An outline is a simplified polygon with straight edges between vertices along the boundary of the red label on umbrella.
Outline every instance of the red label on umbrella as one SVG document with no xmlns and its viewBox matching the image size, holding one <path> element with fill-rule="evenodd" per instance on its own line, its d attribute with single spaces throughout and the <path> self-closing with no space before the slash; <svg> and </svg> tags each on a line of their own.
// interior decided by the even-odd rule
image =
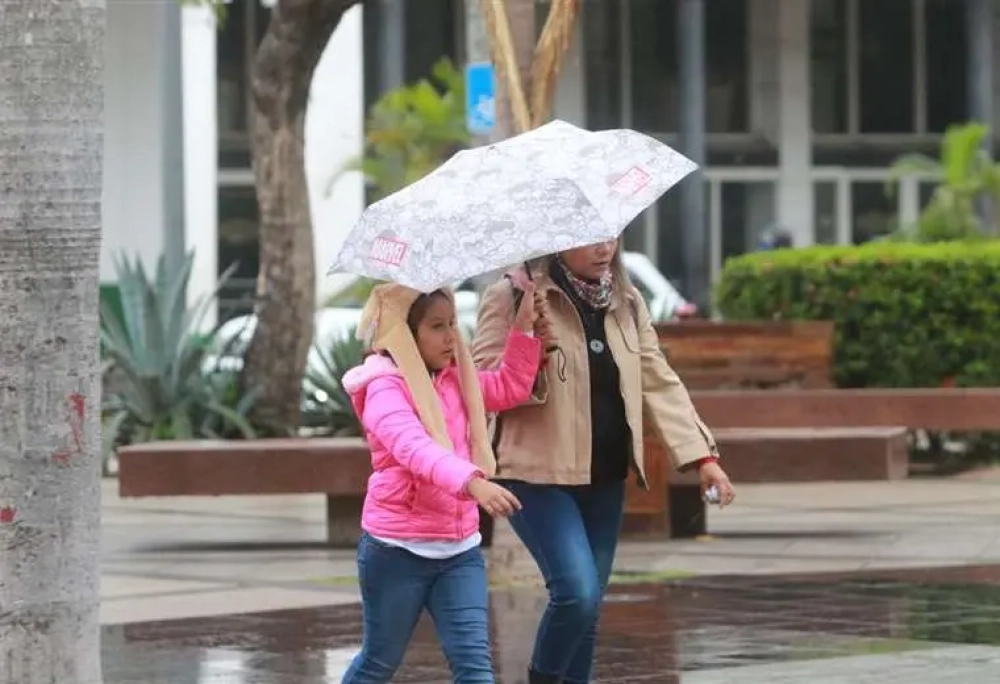
<svg viewBox="0 0 1000 684">
<path fill-rule="evenodd" d="M 613 191 L 626 196 L 634 195 L 644 188 L 650 182 L 651 177 L 645 170 L 638 166 L 634 166 L 611 183 L 610 186 Z"/>
<path fill-rule="evenodd" d="M 394 266 L 399 266 L 405 257 L 408 247 L 404 242 L 388 238 L 378 237 L 373 242 L 369 258 L 374 261 Z"/>
</svg>

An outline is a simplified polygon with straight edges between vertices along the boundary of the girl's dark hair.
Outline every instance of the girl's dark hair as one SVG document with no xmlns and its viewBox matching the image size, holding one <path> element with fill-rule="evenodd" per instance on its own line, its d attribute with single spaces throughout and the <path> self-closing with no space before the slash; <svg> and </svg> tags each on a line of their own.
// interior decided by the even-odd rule
<svg viewBox="0 0 1000 684">
<path fill-rule="evenodd" d="M 409 310 L 407 318 L 407 324 L 411 333 L 416 337 L 418 326 L 425 316 L 430 305 L 436 298 L 440 298 L 449 299 L 443 290 L 439 289 L 428 293 L 423 293 L 416 298 Z"/>
</svg>

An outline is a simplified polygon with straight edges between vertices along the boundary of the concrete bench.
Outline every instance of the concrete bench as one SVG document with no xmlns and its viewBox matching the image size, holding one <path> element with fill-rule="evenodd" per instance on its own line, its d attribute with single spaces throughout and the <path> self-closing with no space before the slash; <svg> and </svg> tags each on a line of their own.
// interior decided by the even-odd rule
<svg viewBox="0 0 1000 684">
<path fill-rule="evenodd" d="M 352 438 L 291 438 L 223 441 L 169 441 L 132 445 L 119 450 L 119 493 L 124 498 L 178 496 L 325 494 L 327 502 L 327 539 L 332 546 L 345 547 L 356 545 L 359 536 L 361 508 L 371 470 L 369 448 L 363 440 Z"/>
<path fill-rule="evenodd" d="M 1000 430 L 1000 388 L 969 389 L 947 388 L 907 389 L 787 389 L 695 390 L 691 395 L 701 417 L 713 430 L 723 455 L 725 468 L 735 483 L 905 479 L 909 471 L 908 429 L 971 431 Z M 670 504 L 671 537 L 687 537 L 706 533 L 705 506 L 700 498 L 696 478 L 689 474 L 671 477 L 667 494 Z"/>
<path fill-rule="evenodd" d="M 904 479 L 908 476 L 909 456 L 907 430 L 902 427 L 869 427 L 865 428 L 724 428 L 714 431 L 720 450 L 724 454 L 726 471 L 735 483 L 766 483 L 833 481 L 894 480 Z"/>
</svg>

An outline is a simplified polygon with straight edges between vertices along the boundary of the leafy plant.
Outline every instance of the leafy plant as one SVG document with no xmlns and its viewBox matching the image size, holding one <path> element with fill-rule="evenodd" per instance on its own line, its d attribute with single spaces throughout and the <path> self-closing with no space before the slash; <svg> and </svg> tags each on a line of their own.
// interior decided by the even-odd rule
<svg viewBox="0 0 1000 684">
<path fill-rule="evenodd" d="M 324 307 L 353 307 L 362 308 L 370 295 L 372 290 L 379 282 L 369 278 L 358 278 L 352 282 L 342 290 L 328 297 L 324 302 Z"/>
<path fill-rule="evenodd" d="M 932 197 L 915 226 L 904 228 L 895 238 L 925 242 L 932 242 L 981 237 L 984 233 L 995 232 L 995 226 L 983 226 L 977 211 L 977 203 L 989 199 L 995 207 L 1000 207 L 1000 167 L 982 144 L 989 132 L 988 127 L 978 123 L 950 126 L 942 139 L 940 159 L 934 159 L 920 154 L 903 156 L 893 165 L 890 183 L 895 184 L 901 177 L 912 175 L 935 178 L 939 180 Z"/>
<path fill-rule="evenodd" d="M 364 433 L 359 419 L 355 413 L 349 396 L 343 385 L 344 373 L 363 362 L 364 346 L 352 329 L 345 337 L 338 339 L 328 350 L 316 344 L 314 350 L 319 363 L 309 365 L 304 382 L 305 404 L 304 416 L 306 424 L 318 432 L 335 436 L 359 436 Z"/>
<path fill-rule="evenodd" d="M 106 302 L 101 303 L 101 339 L 108 362 L 108 371 L 119 375 L 120 382 L 103 404 L 105 459 L 118 445 L 156 440 L 229 437 L 236 436 L 251 438 L 256 434 L 246 416 L 255 399 L 253 392 L 240 396 L 238 372 L 207 364 L 206 358 L 212 338 L 197 334 L 208 307 L 235 269 L 229 268 L 219 279 L 215 292 L 203 297 L 193 307 L 187 305 L 187 291 L 193 264 L 193 254 L 188 254 L 177 270 L 169 270 L 164 258 L 159 258 L 154 276 L 150 278 L 139 259 L 116 258 L 116 267 L 121 303 L 117 310 Z"/>
<path fill-rule="evenodd" d="M 350 168 L 361 171 L 369 182 L 376 199 L 380 199 L 418 180 L 435 169 L 455 152 L 467 146 L 471 139 L 465 124 L 465 99 L 463 75 L 448 58 L 441 58 L 432 69 L 431 78 L 397 88 L 383 95 L 371 108 L 367 118 L 364 156 L 351 163 Z"/>
<path fill-rule="evenodd" d="M 921 244 L 890 242 L 871 243 L 858 247 L 820 247 L 749 254 L 727 260 L 716 292 L 718 305 L 724 317 L 735 320 L 827 320 L 835 322 L 833 378 L 840 387 L 871 387 L 997 386 L 1000 382 L 1000 264 L 1000 241 Z"/>
</svg>

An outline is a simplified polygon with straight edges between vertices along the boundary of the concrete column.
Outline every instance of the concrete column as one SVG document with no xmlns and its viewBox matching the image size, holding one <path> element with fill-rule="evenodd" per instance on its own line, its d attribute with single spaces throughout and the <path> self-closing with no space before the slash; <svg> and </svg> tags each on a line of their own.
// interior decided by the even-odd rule
<svg viewBox="0 0 1000 684">
<path fill-rule="evenodd" d="M 969 35 L 968 50 L 969 48 L 968 71 L 969 114 L 971 119 L 991 125 L 994 119 L 993 62 L 994 49 L 995 9 L 993 0 L 966 0 Z"/>
<path fill-rule="evenodd" d="M 218 156 L 216 22 L 211 10 L 200 6 L 184 6 L 181 15 L 181 53 L 183 97 L 184 243 L 187 249 L 195 251 L 195 262 L 188 291 L 189 304 L 214 291 L 218 277 Z M 209 329 L 215 324 L 218 309 L 212 305 L 203 324 Z"/>
<path fill-rule="evenodd" d="M 380 57 L 378 74 L 380 95 L 397 88 L 405 84 L 405 64 L 406 8 L 403 0 L 380 0 L 378 7 L 379 26 L 378 37 L 378 48 Z"/>
<path fill-rule="evenodd" d="M 968 77 L 969 109 L 970 119 L 992 126 L 994 118 L 993 58 L 994 52 L 994 36 L 996 17 L 994 0 L 966 0 L 969 42 Z M 994 218 L 997 209 L 990 200 L 984 198 L 979 202 L 978 211 L 984 226 L 989 226 L 994 233 L 996 229 Z M 992 151 L 995 131 L 991 128 L 983 143 L 986 151 Z"/>
<path fill-rule="evenodd" d="M 710 298 L 710 250 L 705 199 L 705 179 L 703 168 L 706 160 L 705 125 L 705 97 L 706 65 L 704 0 L 680 0 L 677 41 L 679 50 L 681 96 L 680 127 L 681 151 L 701 167 L 682 182 L 679 188 L 681 204 L 686 279 L 685 285 L 686 295 L 700 307 L 706 307 Z"/>
<path fill-rule="evenodd" d="M 777 223 L 792 234 L 794 246 L 806 246 L 814 243 L 814 193 L 811 175 L 812 157 L 811 101 L 810 92 L 810 5 L 802 0 L 777 0 L 779 5 L 778 20 L 778 120 L 779 178 L 777 192 Z"/>
<path fill-rule="evenodd" d="M 159 6 L 163 15 L 161 28 L 163 39 L 163 76 L 161 80 L 163 115 L 161 123 L 164 144 L 162 162 L 164 250 L 165 259 L 170 270 L 177 268 L 183 260 L 185 251 L 184 214 L 184 148 L 182 54 L 182 28 L 180 3 L 168 2 Z"/>
</svg>

